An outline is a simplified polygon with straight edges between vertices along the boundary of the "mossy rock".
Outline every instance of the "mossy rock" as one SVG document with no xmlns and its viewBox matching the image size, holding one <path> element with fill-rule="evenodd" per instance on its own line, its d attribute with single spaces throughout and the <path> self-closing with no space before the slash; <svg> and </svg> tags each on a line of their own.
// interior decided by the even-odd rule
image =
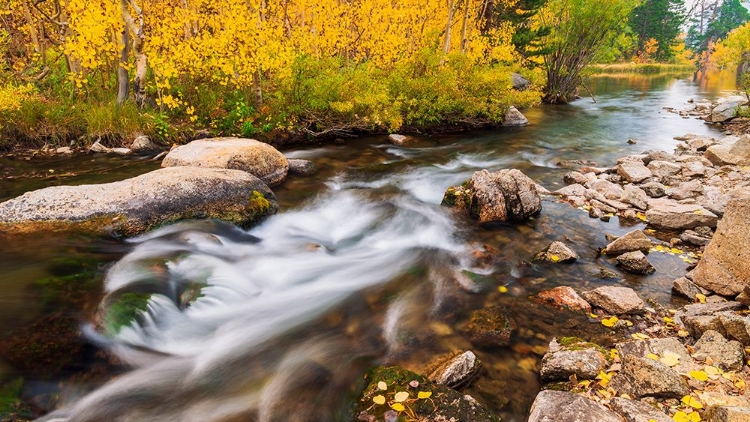
<svg viewBox="0 0 750 422">
<path fill-rule="evenodd" d="M 37 292 L 43 305 L 47 308 L 57 308 L 62 307 L 77 310 L 83 309 L 101 295 L 102 290 L 101 275 L 98 270 L 98 261 L 90 259 L 79 260 L 71 258 L 61 258 L 53 261 L 49 269 L 53 276 L 36 280 L 31 288 Z"/>
<path fill-rule="evenodd" d="M 24 381 L 23 378 L 18 377 L 8 380 L 0 381 L 0 420 L 5 421 L 28 421 L 36 418 L 30 407 L 22 401 L 21 394 Z"/>
<path fill-rule="evenodd" d="M 513 323 L 509 318 L 505 308 L 501 306 L 492 306 L 494 307 L 485 308 L 472 312 L 467 328 L 468 333 L 472 343 L 478 346 L 490 347 L 507 345 L 515 327 Z"/>
<path fill-rule="evenodd" d="M 107 335 L 114 336 L 118 334 L 121 329 L 132 324 L 136 319 L 140 313 L 146 311 L 148 306 L 148 302 L 151 297 L 152 293 L 146 293 L 128 292 L 111 299 L 105 304 L 100 316 L 100 323 L 102 331 Z"/>
<path fill-rule="evenodd" d="M 366 386 L 355 406 L 352 417 L 352 421 L 365 421 L 372 422 L 385 420 L 387 416 L 396 417 L 396 421 L 426 420 L 435 421 L 461 421 L 488 422 L 501 421 L 498 417 L 492 414 L 472 398 L 447 387 L 433 383 L 426 376 L 417 374 L 400 367 L 376 367 L 367 373 L 365 379 Z M 398 393 L 408 393 L 408 397 L 402 401 L 397 401 L 396 397 Z M 386 389 L 382 390 L 379 386 L 381 382 L 385 383 Z M 399 404 L 403 406 L 403 410 L 399 410 Z M 419 392 L 423 394 L 420 399 Z"/>
</svg>

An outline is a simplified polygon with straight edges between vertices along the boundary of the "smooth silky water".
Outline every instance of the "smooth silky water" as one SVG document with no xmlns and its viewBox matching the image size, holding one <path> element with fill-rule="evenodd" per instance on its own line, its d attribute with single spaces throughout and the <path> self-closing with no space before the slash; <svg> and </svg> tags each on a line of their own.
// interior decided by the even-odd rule
<svg viewBox="0 0 750 422">
<path fill-rule="evenodd" d="M 287 157 L 311 159 L 320 170 L 310 178 L 293 177 L 274 189 L 282 211 L 248 232 L 224 223 L 200 221 L 178 223 L 135 238 L 119 241 L 70 236 L 38 235 L 5 240 L 0 247 L 0 334 L 41 331 L 39 338 L 55 338 L 56 333 L 43 333 L 53 320 L 74 320 L 88 340 L 69 354 L 61 347 L 62 370 L 47 371 L 48 362 L 27 361 L 0 345 L 11 365 L 0 366 L 3 379 L 23 383 L 22 396 L 39 411 L 53 411 L 46 420 L 317 421 L 347 420 L 365 371 L 375 365 L 399 365 L 420 372 L 438 355 L 471 348 L 485 364 L 480 378 L 466 391 L 508 421 L 524 421 L 539 386 L 538 373 L 541 356 L 552 337 L 575 335 L 605 343 L 612 340 L 605 328 L 593 320 L 535 305 L 527 296 L 563 284 L 582 290 L 620 282 L 667 307 L 681 304 L 669 294 L 672 280 L 684 274 L 686 264 L 676 256 L 651 253 L 656 275 L 603 280 L 596 277 L 602 268 L 617 271 L 613 264 L 598 254 L 607 234 L 620 235 L 644 225 L 617 221 L 601 222 L 567 204 L 546 200 L 541 215 L 525 223 L 480 225 L 439 205 L 446 188 L 468 179 L 474 170 L 518 168 L 552 191 L 563 186 L 561 160 L 587 160 L 609 167 L 619 157 L 651 149 L 674 150 L 674 136 L 691 133 L 719 136 L 719 132 L 699 120 L 682 118 L 661 108 L 684 108 L 689 98 L 715 98 L 722 93 L 721 85 L 698 85 L 687 79 L 620 75 L 591 79 L 598 103 L 586 97 L 568 106 L 534 108 L 525 112 L 531 123 L 528 127 L 421 138 L 416 148 L 396 148 L 382 136 L 348 140 L 346 144 L 287 151 Z M 0 181 L 0 201 L 43 186 L 114 181 L 159 167 L 147 159 L 80 156 L 64 160 L 0 161 L 6 172 L 19 177 Z M 494 305 L 504 306 L 517 327 L 508 346 L 480 349 L 471 344 L 465 328 L 472 311 Z M 148 295 L 147 309 L 129 325 L 103 333 L 103 315 L 129 294 Z M 582 258 L 572 265 L 538 265 L 530 259 L 553 240 L 565 240 Z M 476 252 L 486 245 L 496 250 L 490 259 Z"/>
</svg>

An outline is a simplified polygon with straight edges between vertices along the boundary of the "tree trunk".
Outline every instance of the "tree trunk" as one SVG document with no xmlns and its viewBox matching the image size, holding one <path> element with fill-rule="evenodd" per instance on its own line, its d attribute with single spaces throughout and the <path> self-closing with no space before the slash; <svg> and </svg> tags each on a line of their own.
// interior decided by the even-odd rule
<svg viewBox="0 0 750 422">
<path fill-rule="evenodd" d="M 127 25 L 124 25 L 121 34 L 122 47 L 119 65 L 118 66 L 118 87 L 117 104 L 119 105 L 124 103 L 128 96 L 129 92 L 129 73 L 127 67 L 130 49 L 130 39 Z"/>
<path fill-rule="evenodd" d="M 443 52 L 440 63 L 441 66 L 445 64 L 445 62 L 447 55 L 450 51 L 451 41 L 451 34 L 452 22 L 455 14 L 456 6 L 456 0 L 449 0 L 448 14 L 445 31 L 444 38 Z"/>
<path fill-rule="evenodd" d="M 22 0 L 23 13 L 28 24 L 29 28 L 30 34 L 34 48 L 36 52 L 43 53 L 42 48 L 37 31 L 37 26 L 32 17 L 27 0 Z M 42 58 L 43 62 L 45 59 L 43 56 Z"/>
<path fill-rule="evenodd" d="M 466 54 L 468 47 L 468 39 L 467 35 L 468 25 L 468 20 L 470 0 L 464 0 L 464 9 L 463 13 L 464 13 L 462 21 L 461 38 L 460 48 L 462 54 Z"/>
<path fill-rule="evenodd" d="M 128 31 L 133 37 L 133 52 L 136 67 L 133 85 L 134 98 L 136 103 L 139 107 L 143 107 L 146 101 L 145 90 L 145 84 L 147 69 L 147 58 L 144 51 L 145 41 L 144 24 L 142 11 L 133 0 L 120 0 L 121 11 L 122 17 Z M 138 24 L 131 15 L 128 6 L 132 6 L 138 17 Z"/>
<path fill-rule="evenodd" d="M 253 75 L 253 85 L 254 103 L 256 110 L 260 110 L 263 104 L 263 98 L 261 82 L 261 74 L 259 69 Z"/>
</svg>

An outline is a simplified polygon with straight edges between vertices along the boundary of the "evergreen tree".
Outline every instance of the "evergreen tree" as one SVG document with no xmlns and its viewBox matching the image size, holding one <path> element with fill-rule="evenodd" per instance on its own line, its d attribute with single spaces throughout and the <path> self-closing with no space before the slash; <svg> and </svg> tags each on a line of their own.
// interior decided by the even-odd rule
<svg viewBox="0 0 750 422">
<path fill-rule="evenodd" d="M 686 46 L 699 53 L 703 53 L 714 43 L 721 39 L 725 38 L 730 31 L 738 27 L 750 19 L 750 14 L 747 9 L 743 6 L 739 0 L 727 0 L 711 2 L 707 2 L 703 0 L 698 6 L 695 17 L 691 21 L 691 25 L 686 38 Z"/>
<path fill-rule="evenodd" d="M 537 62 L 528 60 L 533 57 L 542 56 L 550 51 L 544 45 L 543 38 L 550 34 L 550 28 L 544 26 L 533 28 L 531 24 L 532 20 L 549 0 L 519 0 L 515 2 L 508 2 L 488 0 L 485 15 L 487 29 L 495 27 L 505 23 L 510 23 L 513 29 L 512 44 L 515 50 L 521 57 L 522 64 L 529 67 L 535 66 Z"/>
<path fill-rule="evenodd" d="M 644 51 L 644 47 L 652 39 L 657 42 L 658 49 L 654 57 L 660 61 L 666 61 L 673 56 L 671 47 L 677 43 L 676 39 L 680 32 L 680 26 L 684 23 L 686 16 L 684 5 L 684 0 L 647 0 L 634 9 L 630 16 L 630 26 L 637 36 L 637 51 Z"/>
</svg>

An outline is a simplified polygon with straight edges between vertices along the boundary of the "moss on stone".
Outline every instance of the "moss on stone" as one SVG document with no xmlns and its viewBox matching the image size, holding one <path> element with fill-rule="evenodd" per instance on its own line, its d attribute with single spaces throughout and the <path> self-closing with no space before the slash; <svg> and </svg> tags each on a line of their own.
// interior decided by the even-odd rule
<svg viewBox="0 0 750 422">
<path fill-rule="evenodd" d="M 139 293 L 129 292 L 121 295 L 114 299 L 107 305 L 103 321 L 103 326 L 105 333 L 111 336 L 117 335 L 122 328 L 131 324 L 139 313 L 147 309 L 148 302 L 151 297 L 151 293 Z"/>
</svg>

